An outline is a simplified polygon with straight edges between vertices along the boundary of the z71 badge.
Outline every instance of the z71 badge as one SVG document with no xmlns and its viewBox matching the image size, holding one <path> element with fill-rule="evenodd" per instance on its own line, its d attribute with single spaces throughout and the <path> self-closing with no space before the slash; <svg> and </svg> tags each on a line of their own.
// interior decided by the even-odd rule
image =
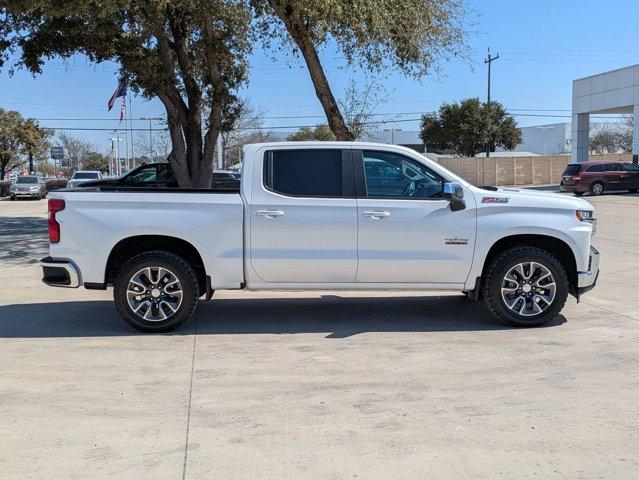
<svg viewBox="0 0 639 480">
<path fill-rule="evenodd" d="M 481 203 L 508 203 L 509 201 L 509 197 L 493 197 L 485 196 L 487 197 L 483 197 Z"/>
</svg>

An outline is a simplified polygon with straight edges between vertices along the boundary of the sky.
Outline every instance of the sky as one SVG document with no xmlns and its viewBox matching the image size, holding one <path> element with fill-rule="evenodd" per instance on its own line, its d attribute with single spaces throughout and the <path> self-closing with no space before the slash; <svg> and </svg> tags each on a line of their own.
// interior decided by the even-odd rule
<svg viewBox="0 0 639 480">
<path fill-rule="evenodd" d="M 521 126 L 536 125 L 570 121 L 572 80 L 586 76 L 639 63 L 639 3 L 635 0 L 509 0 L 467 0 L 474 24 L 468 42 L 472 52 L 470 64 L 455 60 L 440 64 L 442 74 L 413 79 L 391 70 L 372 76 L 366 71 L 344 67 L 339 52 L 329 48 L 320 52 L 336 97 L 340 98 L 351 80 L 361 87 L 372 80 L 385 90 L 385 102 L 376 108 L 376 119 L 390 122 L 379 127 L 418 130 L 420 113 L 435 111 L 444 102 L 458 101 L 468 97 L 486 98 L 487 70 L 483 61 L 489 48 L 501 57 L 492 63 L 492 99 L 502 102 Z M 109 113 L 105 105 L 117 85 L 117 66 L 113 64 L 92 65 L 79 55 L 66 63 L 58 58 L 45 63 L 42 74 L 35 77 L 22 70 L 11 77 L 5 70 L 0 72 L 0 107 L 21 112 L 24 116 L 37 118 L 42 126 L 58 129 L 93 142 L 98 150 L 107 152 L 111 128 L 124 130 L 124 124 L 118 122 L 119 104 Z M 257 49 L 250 58 L 251 67 L 248 84 L 239 94 L 264 113 L 264 127 L 293 132 L 296 126 L 317 124 L 325 121 L 308 74 L 300 61 L 284 56 L 273 59 L 271 53 Z M 164 116 L 164 109 L 159 101 L 132 97 L 130 112 L 134 128 L 148 128 L 150 122 L 138 119 L 143 116 Z"/>
</svg>

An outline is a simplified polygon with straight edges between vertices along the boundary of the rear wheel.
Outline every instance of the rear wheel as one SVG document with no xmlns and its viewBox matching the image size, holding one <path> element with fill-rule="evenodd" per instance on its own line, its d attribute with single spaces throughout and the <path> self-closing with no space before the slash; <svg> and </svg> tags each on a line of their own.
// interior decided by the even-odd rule
<svg viewBox="0 0 639 480">
<path fill-rule="evenodd" d="M 602 194 L 604 191 L 604 184 L 601 182 L 593 182 L 590 187 L 590 191 L 591 195 L 597 196 Z"/>
<path fill-rule="evenodd" d="M 117 309 L 123 320 L 136 329 L 145 332 L 164 332 L 173 330 L 190 318 L 196 306 L 199 296 L 197 277 L 192 267 L 179 256 L 165 251 L 150 251 L 136 256 L 124 264 L 117 274 L 114 284 L 114 299 Z"/>
<path fill-rule="evenodd" d="M 565 303 L 569 287 L 567 274 L 562 264 L 555 256 L 544 250 L 534 247 L 515 247 L 499 254 L 488 267 L 483 291 L 486 304 L 493 314 L 509 325 L 524 327 L 540 326 L 547 323 L 559 314 Z"/>
</svg>

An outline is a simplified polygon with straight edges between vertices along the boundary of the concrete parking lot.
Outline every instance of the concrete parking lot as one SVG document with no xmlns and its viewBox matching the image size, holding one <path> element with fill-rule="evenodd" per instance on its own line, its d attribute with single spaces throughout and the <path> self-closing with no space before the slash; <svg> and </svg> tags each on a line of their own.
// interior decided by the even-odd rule
<svg viewBox="0 0 639 480">
<path fill-rule="evenodd" d="M 461 294 L 308 292 L 304 293 L 216 293 L 215 302 L 201 304 L 195 318 L 172 335 L 143 335 L 132 330 L 119 319 L 111 301 L 111 292 L 55 289 L 42 286 L 37 260 L 47 254 L 46 201 L 0 202 L 0 478 L 235 479 L 547 479 L 639 479 L 639 318 L 637 276 L 639 269 L 639 195 L 619 194 L 586 199 L 596 205 L 600 228 L 594 242 L 602 254 L 599 285 L 577 304 L 571 296 L 561 316 L 543 329 L 512 329 L 499 324 L 482 305 L 467 301 Z"/>
</svg>

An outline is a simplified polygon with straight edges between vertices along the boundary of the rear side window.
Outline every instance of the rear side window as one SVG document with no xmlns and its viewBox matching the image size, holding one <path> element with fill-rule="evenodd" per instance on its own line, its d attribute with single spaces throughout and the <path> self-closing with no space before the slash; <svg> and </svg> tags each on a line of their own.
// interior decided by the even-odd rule
<svg viewBox="0 0 639 480">
<path fill-rule="evenodd" d="M 264 165 L 264 183 L 267 188 L 278 193 L 293 196 L 318 197 L 343 197 L 342 178 L 342 151 L 326 149 L 300 149 L 298 150 L 274 150 L 266 153 Z"/>
<path fill-rule="evenodd" d="M 564 175 L 572 175 L 577 174 L 580 172 L 581 166 L 580 164 L 568 164 L 563 174 Z"/>
<path fill-rule="evenodd" d="M 622 170 L 621 165 L 622 164 L 616 163 L 607 163 L 609 164 L 604 164 L 604 171 L 620 171 Z"/>
<path fill-rule="evenodd" d="M 603 169 L 601 164 L 596 164 L 588 167 L 585 171 L 590 173 L 603 172 Z"/>
</svg>

